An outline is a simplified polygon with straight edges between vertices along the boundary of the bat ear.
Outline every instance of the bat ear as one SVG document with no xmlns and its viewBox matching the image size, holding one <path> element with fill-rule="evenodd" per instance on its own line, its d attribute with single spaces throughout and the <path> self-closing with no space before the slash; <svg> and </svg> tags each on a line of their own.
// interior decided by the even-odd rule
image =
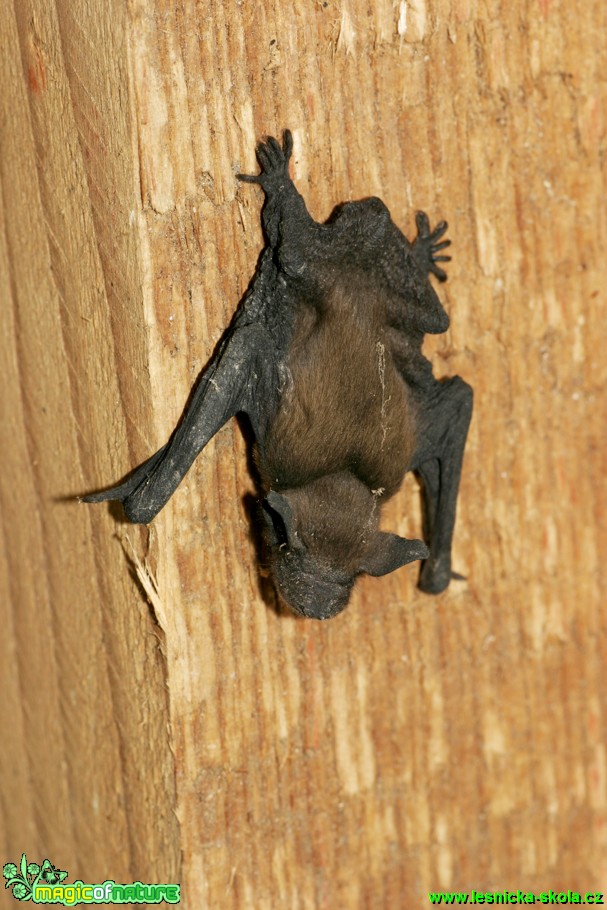
<svg viewBox="0 0 607 910">
<path fill-rule="evenodd" d="M 413 561 L 420 559 L 426 559 L 429 555 L 429 550 L 423 541 L 406 539 L 394 534 L 377 531 L 370 544 L 367 554 L 359 568 L 359 570 L 373 576 L 383 576 Z"/>
<path fill-rule="evenodd" d="M 271 518 L 278 537 L 283 539 L 288 544 L 291 549 L 301 549 L 303 546 L 297 535 L 296 525 L 292 506 L 287 497 L 282 494 L 275 491 L 270 491 L 265 498 L 263 502 L 264 508 Z"/>
</svg>

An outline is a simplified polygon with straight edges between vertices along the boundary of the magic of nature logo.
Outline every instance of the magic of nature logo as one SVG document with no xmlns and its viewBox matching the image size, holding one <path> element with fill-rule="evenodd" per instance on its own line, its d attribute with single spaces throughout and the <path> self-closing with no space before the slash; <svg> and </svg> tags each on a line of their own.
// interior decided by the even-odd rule
<svg viewBox="0 0 607 910">
<path fill-rule="evenodd" d="M 37 904 L 61 904 L 65 906 L 73 906 L 77 904 L 96 904 L 103 903 L 124 904 L 128 903 L 155 904 L 164 903 L 175 904 L 180 902 L 180 884 L 147 884 L 140 882 L 121 884 L 110 879 L 98 884 L 88 884 L 79 880 L 71 884 L 66 883 L 67 872 L 59 869 L 46 858 L 41 864 L 34 862 L 28 862 L 24 852 L 19 865 L 10 862 L 3 865 L 3 875 L 6 889 L 12 889 L 12 894 L 15 899 L 22 901 L 30 900 Z"/>
</svg>

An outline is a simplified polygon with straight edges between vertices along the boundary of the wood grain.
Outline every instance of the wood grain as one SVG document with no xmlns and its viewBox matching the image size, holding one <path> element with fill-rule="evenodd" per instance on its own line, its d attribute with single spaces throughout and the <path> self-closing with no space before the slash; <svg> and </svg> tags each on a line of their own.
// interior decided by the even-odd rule
<svg viewBox="0 0 607 910">
<path fill-rule="evenodd" d="M 3 465 L 1 491 L 3 566 L 1 609 L 5 632 L 2 641 L 2 749 L 0 753 L 3 862 L 20 860 L 22 851 L 38 863 L 45 857 L 87 882 L 150 876 L 150 856 L 155 856 L 160 877 L 175 875 L 179 848 L 174 808 L 174 769 L 167 736 L 166 664 L 148 606 L 133 578 L 124 545 L 125 529 L 101 511 L 94 515 L 72 498 L 102 473 L 120 470 L 127 459 L 125 415 L 145 414 L 150 398 L 146 385 L 145 347 L 133 321 L 141 319 L 141 292 L 127 201 L 133 197 L 128 112 L 120 98 L 121 76 L 113 51 L 125 34 L 122 18 L 90 7 L 28 3 L 3 4 L 0 13 L 2 96 L 0 103 L 0 216 L 1 344 L 4 382 L 1 417 Z M 131 539 L 140 545 L 146 534 L 129 528 Z"/>
<path fill-rule="evenodd" d="M 607 884 L 606 640 L 602 593 L 605 589 L 607 363 L 600 350 L 605 328 L 607 9 L 601 0 L 393 0 L 281 3 L 196 0 L 20 1 L 0 7 L 1 341 L 3 363 L 0 600 L 3 622 L 0 775 L 3 861 L 42 853 L 83 880 L 181 881 L 184 907 L 245 908 L 424 907 L 430 890 L 599 890 Z M 261 247 L 260 190 L 236 183 L 236 172 L 255 170 L 254 141 L 289 125 L 295 136 L 293 174 L 315 217 L 325 219 L 337 202 L 377 194 L 409 235 L 417 208 L 449 221 L 454 257 L 442 295 L 453 321 L 450 331 L 426 344 L 438 375 L 460 374 L 476 388 L 476 402 L 456 528 L 455 568 L 467 577 L 436 599 L 417 592 L 412 566 L 380 580 L 363 579 L 347 612 L 326 624 L 299 620 L 274 608 L 259 577 L 247 505 L 252 487 L 241 430 L 231 422 L 207 448 L 169 504 L 148 530 L 125 525 L 116 511 L 61 499 L 119 478 L 165 440 L 181 414 L 190 389 L 249 282 Z M 410 479 L 386 512 L 385 527 L 413 536 L 421 526 L 415 483 Z"/>
</svg>

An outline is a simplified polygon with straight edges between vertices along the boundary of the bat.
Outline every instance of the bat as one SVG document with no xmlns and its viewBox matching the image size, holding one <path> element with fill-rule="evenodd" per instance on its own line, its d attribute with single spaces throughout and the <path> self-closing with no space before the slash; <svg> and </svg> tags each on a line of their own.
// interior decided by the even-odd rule
<svg viewBox="0 0 607 910">
<path fill-rule="evenodd" d="M 225 423 L 239 412 L 248 415 L 254 436 L 254 458 L 259 472 L 261 515 L 274 585 L 281 599 L 305 618 L 327 619 L 344 610 L 358 575 L 382 576 L 416 560 L 423 560 L 418 585 L 425 593 L 441 593 L 452 579 L 451 549 L 464 448 L 472 412 L 472 388 L 458 376 L 439 382 L 421 349 L 425 333 L 444 333 L 450 322 L 429 279 L 432 273 L 441 283 L 447 276 L 438 263 L 447 262 L 444 220 L 432 230 L 426 213 L 416 213 L 417 237 L 410 243 L 396 226 L 382 200 L 374 197 L 339 205 L 325 224 L 314 221 L 288 173 L 293 144 L 291 132 L 285 129 L 282 144 L 271 136 L 256 148 L 260 174 L 238 176 L 240 180 L 261 185 L 265 195 L 262 220 L 266 243 L 250 286 L 206 369 L 200 376 L 183 419 L 167 443 L 118 486 L 83 497 L 86 502 L 121 501 L 130 522 L 149 523 L 173 494 L 198 454 Z M 395 494 L 409 470 L 421 479 L 424 542 L 378 530 L 382 504 Z"/>
</svg>

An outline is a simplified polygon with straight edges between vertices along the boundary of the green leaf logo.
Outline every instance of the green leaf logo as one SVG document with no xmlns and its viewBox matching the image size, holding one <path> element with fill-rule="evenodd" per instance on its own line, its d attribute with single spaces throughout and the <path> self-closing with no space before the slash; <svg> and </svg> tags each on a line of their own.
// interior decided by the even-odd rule
<svg viewBox="0 0 607 910">
<path fill-rule="evenodd" d="M 13 896 L 20 900 L 28 899 L 31 895 L 31 890 L 28 894 L 28 889 L 26 885 L 20 882 L 14 883 L 13 892 Z"/>
<path fill-rule="evenodd" d="M 58 869 L 46 858 L 41 865 L 33 862 L 28 864 L 25 852 L 19 866 L 13 863 L 6 863 L 3 867 L 3 876 L 6 881 L 5 888 L 12 888 L 13 897 L 19 900 L 30 900 L 33 895 L 34 888 L 41 879 L 50 884 L 58 884 L 63 882 L 67 876 L 67 872 Z"/>
</svg>

